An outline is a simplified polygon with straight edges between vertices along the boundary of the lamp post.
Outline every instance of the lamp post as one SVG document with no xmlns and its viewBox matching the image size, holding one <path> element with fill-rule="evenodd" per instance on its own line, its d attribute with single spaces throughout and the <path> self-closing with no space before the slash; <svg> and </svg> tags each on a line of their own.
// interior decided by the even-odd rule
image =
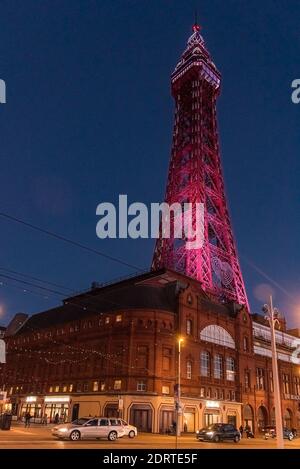
<svg viewBox="0 0 300 469">
<path fill-rule="evenodd" d="M 264 305 L 263 310 L 266 314 L 265 318 L 269 321 L 271 333 L 271 341 L 272 363 L 274 390 L 275 417 L 276 423 L 276 431 L 277 449 L 284 449 L 283 432 L 282 417 L 281 402 L 279 380 L 278 371 L 277 354 L 276 345 L 275 324 L 279 322 L 277 318 L 278 314 L 278 310 L 275 308 L 273 306 L 272 296 L 270 296 L 270 305 Z"/>
<path fill-rule="evenodd" d="M 178 341 L 178 379 L 177 400 L 177 407 L 176 405 L 177 412 L 176 431 L 176 435 L 177 437 L 181 435 L 181 421 L 180 416 L 182 412 L 181 405 L 181 345 L 183 342 L 183 338 L 179 338 Z"/>
</svg>

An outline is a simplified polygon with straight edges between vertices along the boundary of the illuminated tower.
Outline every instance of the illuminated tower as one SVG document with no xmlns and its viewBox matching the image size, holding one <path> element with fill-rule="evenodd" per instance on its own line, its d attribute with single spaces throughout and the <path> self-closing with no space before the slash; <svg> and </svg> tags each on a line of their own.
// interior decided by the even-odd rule
<svg viewBox="0 0 300 469">
<path fill-rule="evenodd" d="M 152 266 L 154 270 L 164 267 L 172 269 L 199 280 L 204 290 L 211 293 L 220 299 L 232 301 L 245 305 L 249 309 L 243 280 L 238 259 L 226 202 L 220 158 L 216 113 L 216 103 L 220 90 L 221 75 L 212 61 L 200 32 L 200 26 L 195 24 L 185 50 L 171 77 L 172 94 L 175 100 L 175 117 L 172 147 L 165 200 L 170 205 L 177 202 L 204 203 L 204 245 L 197 249 L 186 249 L 186 239 L 159 238 L 156 243 Z"/>
</svg>

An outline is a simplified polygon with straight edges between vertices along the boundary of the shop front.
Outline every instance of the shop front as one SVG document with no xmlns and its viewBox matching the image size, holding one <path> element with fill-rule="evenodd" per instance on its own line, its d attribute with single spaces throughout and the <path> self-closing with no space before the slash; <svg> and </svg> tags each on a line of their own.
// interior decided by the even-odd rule
<svg viewBox="0 0 300 469">
<path fill-rule="evenodd" d="M 43 417 L 46 418 L 48 422 L 62 423 L 68 421 L 69 416 L 70 412 L 70 403 L 71 401 L 70 396 L 46 396 L 44 399 L 44 408 Z"/>
<path fill-rule="evenodd" d="M 19 418 L 24 419 L 25 414 L 29 413 L 31 417 L 31 421 L 35 423 L 40 423 L 42 419 L 43 402 L 42 399 L 36 396 L 28 396 L 21 400 L 21 402 Z"/>
<path fill-rule="evenodd" d="M 218 401 L 212 401 L 208 400 L 205 402 L 204 415 L 204 425 L 202 426 L 206 427 L 212 424 L 218 423 L 222 422 L 222 415 L 220 407 L 220 402 Z"/>
<path fill-rule="evenodd" d="M 9 398 L 7 398 L 7 394 L 6 391 L 0 391 L 0 413 L 8 412 L 11 413 L 12 411 L 12 404 Z"/>
</svg>

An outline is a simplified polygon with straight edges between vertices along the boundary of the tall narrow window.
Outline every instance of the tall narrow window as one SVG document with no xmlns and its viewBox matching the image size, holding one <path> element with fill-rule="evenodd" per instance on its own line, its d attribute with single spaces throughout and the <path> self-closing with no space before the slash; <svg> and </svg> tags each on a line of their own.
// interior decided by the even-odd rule
<svg viewBox="0 0 300 469">
<path fill-rule="evenodd" d="M 285 394 L 289 394 L 290 393 L 290 389 L 289 376 L 288 374 L 283 374 L 283 386 L 284 392 Z"/>
<path fill-rule="evenodd" d="M 244 385 L 246 390 L 250 389 L 251 387 L 250 375 L 250 371 L 249 370 L 245 370 L 244 379 Z"/>
<path fill-rule="evenodd" d="M 192 335 L 192 321 L 191 319 L 187 319 L 186 324 L 186 334 L 188 335 Z"/>
<path fill-rule="evenodd" d="M 192 379 L 192 364 L 191 360 L 188 360 L 186 364 L 187 378 L 188 379 Z"/>
<path fill-rule="evenodd" d="M 200 357 L 200 375 L 206 377 L 210 376 L 210 356 L 209 352 L 205 351 L 202 351 Z"/>
<path fill-rule="evenodd" d="M 274 392 L 274 387 L 273 376 L 273 372 L 271 371 L 269 371 L 269 384 L 270 392 Z"/>
<path fill-rule="evenodd" d="M 235 379 L 235 362 L 233 358 L 231 357 L 227 357 L 226 360 L 226 379 L 229 381 L 234 381 Z"/>
<path fill-rule="evenodd" d="M 257 368 L 256 371 L 256 381 L 257 389 L 264 390 L 265 390 L 265 378 L 264 369 L 262 368 Z"/>
<path fill-rule="evenodd" d="M 214 377 L 217 379 L 222 379 L 223 377 L 223 359 L 221 355 L 217 354 L 214 358 Z"/>
</svg>

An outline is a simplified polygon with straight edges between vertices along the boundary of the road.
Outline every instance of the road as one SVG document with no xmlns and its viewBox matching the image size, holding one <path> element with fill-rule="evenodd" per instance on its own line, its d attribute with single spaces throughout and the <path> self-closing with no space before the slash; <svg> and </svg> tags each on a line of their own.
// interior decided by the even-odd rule
<svg viewBox="0 0 300 469">
<path fill-rule="evenodd" d="M 14 426 L 8 431 L 0 431 L 0 449 L 7 449 L 112 449 L 176 449 L 176 440 L 175 436 L 151 434 L 140 434 L 135 439 L 123 438 L 113 442 L 94 440 L 73 442 L 54 439 L 51 434 L 51 427 L 40 427 L 31 425 L 28 429 L 21 426 Z M 240 443 L 236 444 L 228 442 L 216 444 L 214 443 L 198 442 L 193 435 L 185 435 L 178 438 L 178 449 L 244 449 L 276 449 L 276 440 L 265 440 L 262 438 L 248 439 L 242 439 Z M 284 440 L 286 449 L 300 449 L 300 437 L 291 442 Z"/>
</svg>

